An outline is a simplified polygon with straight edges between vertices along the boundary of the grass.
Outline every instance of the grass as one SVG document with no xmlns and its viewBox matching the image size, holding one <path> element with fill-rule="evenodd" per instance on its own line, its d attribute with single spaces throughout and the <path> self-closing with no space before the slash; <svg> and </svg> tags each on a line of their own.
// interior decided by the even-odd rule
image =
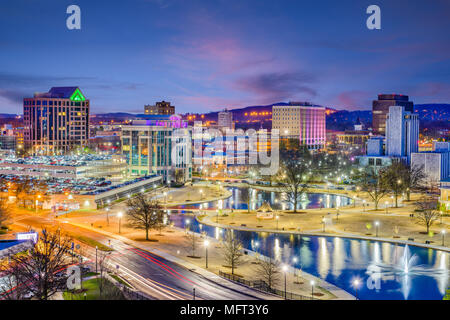
<svg viewBox="0 0 450 320">
<path fill-rule="evenodd" d="M 131 288 L 131 286 L 121 278 L 118 276 L 114 274 L 110 274 L 110 276 L 120 283 L 126 286 Z"/>
<path fill-rule="evenodd" d="M 82 235 L 70 234 L 68 235 L 71 236 L 71 237 L 85 244 L 95 248 L 96 247 L 98 247 L 99 250 L 108 252 L 113 251 L 113 249 L 95 240 L 88 237 Z"/>
<path fill-rule="evenodd" d="M 100 300 L 108 298 L 100 295 L 99 285 L 99 281 L 96 279 L 91 279 L 83 282 L 83 289 L 75 293 L 68 291 L 63 292 L 63 296 L 64 300 Z M 114 290 L 118 297 L 124 298 L 119 289 L 115 287 L 112 283 L 106 281 L 104 286 L 110 286 L 107 291 Z M 84 295 L 86 292 L 86 298 Z"/>
</svg>

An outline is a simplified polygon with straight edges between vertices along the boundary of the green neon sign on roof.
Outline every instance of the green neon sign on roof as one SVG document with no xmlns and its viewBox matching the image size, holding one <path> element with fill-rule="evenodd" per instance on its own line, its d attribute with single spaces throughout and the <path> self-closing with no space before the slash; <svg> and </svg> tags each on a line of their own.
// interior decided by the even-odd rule
<svg viewBox="0 0 450 320">
<path fill-rule="evenodd" d="M 79 88 L 76 88 L 76 89 L 73 93 L 70 98 L 70 100 L 75 101 L 84 101 L 86 100 L 82 93 L 81 92 Z"/>
</svg>

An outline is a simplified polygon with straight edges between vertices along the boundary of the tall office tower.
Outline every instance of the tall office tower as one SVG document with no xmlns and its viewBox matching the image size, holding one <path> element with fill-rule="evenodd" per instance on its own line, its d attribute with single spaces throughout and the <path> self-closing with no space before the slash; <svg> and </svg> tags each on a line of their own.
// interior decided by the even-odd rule
<svg viewBox="0 0 450 320">
<path fill-rule="evenodd" d="M 34 154 L 50 155 L 57 154 L 63 154 L 79 146 L 82 147 L 87 145 L 89 137 L 89 112 L 90 104 L 78 87 L 52 87 L 48 93 L 35 93 L 33 98 L 24 98 L 24 141 L 26 146 Z"/>
<path fill-rule="evenodd" d="M 386 116 L 389 111 L 389 106 L 403 106 L 405 109 L 405 111 L 413 113 L 413 102 L 409 101 L 409 97 L 405 95 L 391 94 L 378 94 L 378 100 L 374 100 L 372 106 L 372 123 L 373 133 L 383 135 L 385 134 Z"/>
<path fill-rule="evenodd" d="M 418 152 L 419 128 L 419 122 L 418 115 L 404 110 L 406 109 L 402 106 L 391 106 L 387 115 L 386 124 L 386 155 L 392 157 L 397 157 L 406 160 L 408 164 L 410 163 L 411 153 Z"/>
<path fill-rule="evenodd" d="M 310 149 L 321 149 L 325 147 L 326 137 L 326 108 L 322 106 L 316 105 L 306 102 L 290 102 L 289 105 L 282 105 L 278 106 L 274 105 L 272 109 L 272 129 L 278 129 L 280 134 L 280 138 L 298 138 L 301 145 L 305 145 Z"/>
<path fill-rule="evenodd" d="M 147 115 L 171 115 L 175 114 L 175 106 L 172 106 L 170 102 L 162 101 L 160 102 L 156 102 L 156 104 L 154 105 L 145 105 L 144 107 L 146 116 Z"/>
<path fill-rule="evenodd" d="M 219 128 L 226 128 L 233 129 L 233 117 L 232 112 L 228 112 L 226 109 L 225 111 L 219 112 L 218 115 L 218 123 L 217 123 Z"/>
</svg>

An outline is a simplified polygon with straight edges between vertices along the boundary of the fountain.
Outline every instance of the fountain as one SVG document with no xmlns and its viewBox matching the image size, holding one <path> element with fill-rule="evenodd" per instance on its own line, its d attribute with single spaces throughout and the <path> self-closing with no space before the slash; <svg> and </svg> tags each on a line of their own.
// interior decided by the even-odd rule
<svg viewBox="0 0 450 320">
<path fill-rule="evenodd" d="M 413 267 L 417 265 L 418 260 L 418 256 L 416 255 L 415 254 L 411 256 L 411 255 L 408 244 L 404 248 L 403 255 L 399 266 L 402 271 L 406 274 L 410 274 L 409 273 Z"/>
</svg>

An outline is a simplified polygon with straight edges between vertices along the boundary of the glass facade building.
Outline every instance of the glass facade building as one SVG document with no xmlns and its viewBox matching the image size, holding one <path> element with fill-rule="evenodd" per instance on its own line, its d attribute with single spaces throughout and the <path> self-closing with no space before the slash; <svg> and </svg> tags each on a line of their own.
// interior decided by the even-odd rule
<svg viewBox="0 0 450 320">
<path fill-rule="evenodd" d="M 192 176 L 192 145 L 191 131 L 186 122 L 182 121 L 180 116 L 173 115 L 171 116 L 155 116 L 145 120 L 134 120 L 131 125 L 122 127 L 122 152 L 128 164 L 129 175 L 148 175 L 155 174 L 163 176 L 164 180 L 168 182 L 175 181 L 176 171 L 183 172 L 184 181 L 191 180 Z"/>
</svg>

